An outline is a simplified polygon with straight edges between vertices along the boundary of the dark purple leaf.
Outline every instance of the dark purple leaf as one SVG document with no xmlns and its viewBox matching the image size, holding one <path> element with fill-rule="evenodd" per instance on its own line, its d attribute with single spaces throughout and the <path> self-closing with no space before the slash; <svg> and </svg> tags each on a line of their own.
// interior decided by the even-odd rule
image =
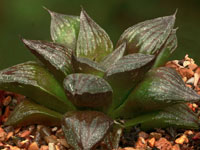
<svg viewBox="0 0 200 150">
<path fill-rule="evenodd" d="M 146 113 L 127 121 L 125 124 L 125 127 L 135 126 L 136 125 L 141 124 L 141 128 L 144 130 L 147 130 L 155 128 L 163 128 L 172 127 L 182 129 L 199 129 L 199 120 L 197 115 L 185 104 L 175 104 L 177 105 L 170 106 L 159 111 L 151 112 Z"/>
<path fill-rule="evenodd" d="M 65 47 L 55 43 L 48 42 L 36 40 L 30 40 L 22 39 L 22 40 L 24 43 L 36 57 L 38 57 L 40 61 L 44 63 L 48 68 L 58 79 L 63 80 L 65 76 L 72 72 L 71 60 L 72 50 L 69 49 Z"/>
<path fill-rule="evenodd" d="M 84 73 L 96 75 L 101 77 L 103 76 L 105 71 L 104 67 L 103 67 L 98 63 L 91 60 L 87 58 L 75 57 L 77 56 L 72 55 L 72 63 L 74 70 L 75 73 Z"/>
<path fill-rule="evenodd" d="M 179 74 L 174 69 L 165 67 L 159 67 L 161 68 L 154 69 L 148 72 L 141 83 L 135 88 L 129 96 L 125 103 L 118 108 L 117 112 L 124 116 L 128 117 L 130 116 L 134 116 L 135 113 L 140 113 L 154 110 L 158 110 L 175 104 L 189 102 L 196 102 L 200 100 L 200 95 L 199 95 L 192 89 L 186 86 Z"/>
<path fill-rule="evenodd" d="M 122 43 L 121 45 L 110 54 L 106 57 L 105 58 L 100 64 L 106 69 L 107 69 L 112 65 L 118 61 L 119 59 L 123 57 L 126 47 L 126 43 Z"/>
<path fill-rule="evenodd" d="M 104 79 L 97 76 L 92 75 L 88 74 L 76 73 L 78 74 L 72 74 L 67 76 L 64 81 L 64 86 L 67 96 L 72 102 L 75 106 L 80 107 L 85 107 L 100 108 L 104 108 L 109 106 L 109 105 L 112 101 L 112 89 L 110 86 Z"/>
<path fill-rule="evenodd" d="M 111 53 L 113 49 L 113 45 L 109 37 L 105 31 L 90 18 L 84 10 L 82 10 L 80 16 L 80 30 L 77 42 L 76 55 L 78 57 L 85 57 L 97 62 L 99 62 L 106 56 L 110 53 Z"/>
<path fill-rule="evenodd" d="M 145 21 L 137 24 L 127 29 L 121 36 L 117 44 L 119 46 L 121 43 L 126 42 L 127 44 L 126 54 L 136 53 L 153 54 L 157 54 L 160 50 L 160 49 L 165 42 L 172 30 L 174 26 L 175 20 L 175 14 L 171 16 L 161 17 L 154 19 Z"/>
<path fill-rule="evenodd" d="M 66 113 L 62 122 L 62 128 L 65 135 L 65 137 L 67 141 L 74 149 L 79 150 L 77 149 L 86 150 L 91 150 L 95 148 L 103 139 L 109 131 L 109 130 L 113 123 L 113 120 L 108 117 L 104 114 L 100 112 L 92 111 L 78 111 L 76 112 L 70 112 Z"/>
<path fill-rule="evenodd" d="M 71 102 L 67 100 L 63 87 L 60 84 L 54 77 L 54 76 L 47 71 L 44 67 L 35 62 L 27 62 L 25 63 L 19 64 L 6 69 L 0 71 L 0 89 L 7 90 L 5 91 L 10 91 L 24 95 L 31 98 L 33 100 L 37 103 L 38 103 L 45 106 L 46 107 L 59 112 L 63 113 L 69 110 L 73 110 L 75 109 Z"/>
<path fill-rule="evenodd" d="M 113 101 L 112 107 L 110 111 L 111 111 L 112 114 L 112 110 L 119 106 L 119 105 L 123 103 L 123 102 L 127 97 L 130 92 L 143 77 L 148 70 L 150 69 L 153 64 L 154 60 L 155 57 L 152 55 L 147 55 L 139 53 L 134 53 L 136 54 L 131 54 L 123 57 L 120 59 L 114 64 L 110 66 L 107 70 L 105 78 L 111 86 L 113 89 L 114 96 Z"/>
</svg>

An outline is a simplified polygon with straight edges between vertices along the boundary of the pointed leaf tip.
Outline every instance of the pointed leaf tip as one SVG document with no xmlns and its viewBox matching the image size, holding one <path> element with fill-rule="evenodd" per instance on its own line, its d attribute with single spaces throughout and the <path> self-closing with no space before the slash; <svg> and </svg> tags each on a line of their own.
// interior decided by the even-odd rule
<svg viewBox="0 0 200 150">
<path fill-rule="evenodd" d="M 75 112 L 68 112 L 64 117 L 62 123 L 62 127 L 65 137 L 70 145 L 75 149 L 87 150 L 91 150 L 96 148 L 101 141 L 102 141 L 109 131 L 113 124 L 113 120 L 108 117 L 104 114 L 100 112 L 92 111 L 79 111 Z"/>
<path fill-rule="evenodd" d="M 175 20 L 175 14 L 174 14 L 170 16 L 161 17 L 154 19 L 145 21 L 137 24 L 127 29 L 121 36 L 117 44 L 118 45 L 119 45 L 123 42 L 126 41 L 127 45 L 126 53 L 128 54 L 133 53 L 138 53 L 136 52 L 147 54 L 157 54 L 162 46 L 165 42 L 172 30 L 174 26 Z"/>
<path fill-rule="evenodd" d="M 58 79 L 63 81 L 64 77 L 68 74 L 72 72 L 71 58 L 72 50 L 61 45 L 55 43 L 43 41 L 36 40 L 32 40 L 22 39 L 23 42 L 28 49 L 43 63 L 47 66 L 47 67 Z"/>
<path fill-rule="evenodd" d="M 80 29 L 78 38 L 77 42 L 76 55 L 78 57 L 85 57 L 97 62 L 99 62 L 106 56 L 110 53 L 111 53 L 113 49 L 113 45 L 109 37 L 105 31 L 89 17 L 87 13 L 83 10 L 82 9 L 80 16 Z"/>
<path fill-rule="evenodd" d="M 76 46 L 76 43 L 79 31 L 80 25 L 80 20 L 78 16 L 73 16 L 61 14 L 51 11 L 47 9 L 51 16 L 51 26 L 50 28 L 52 40 L 57 43 L 61 44 L 73 50 L 75 50 Z"/>
<path fill-rule="evenodd" d="M 126 102 L 119 108 L 125 113 L 121 113 L 127 116 L 131 115 L 135 113 L 148 112 L 146 111 L 158 110 L 176 104 L 188 102 L 196 102 L 200 100 L 200 95 L 199 95 L 192 89 L 186 86 L 179 74 L 174 69 L 165 67 L 161 67 L 159 68 L 153 69 L 148 72 L 142 81 L 137 86 L 132 92 L 129 96 Z"/>
<path fill-rule="evenodd" d="M 115 63 L 113 64 L 107 69 L 106 76 L 109 77 L 116 74 L 123 73 L 139 69 L 144 66 L 147 65 L 153 61 L 155 57 L 154 55 L 147 55 L 139 53 L 134 53 L 136 54 L 130 54 L 125 56 L 120 59 Z"/>
<path fill-rule="evenodd" d="M 104 59 L 100 64 L 107 70 L 111 65 L 115 64 L 118 60 L 122 58 L 125 52 L 126 48 L 126 43 L 124 42 L 110 54 L 106 57 Z"/>
<path fill-rule="evenodd" d="M 173 103 L 195 102 L 196 102 L 200 100 L 200 95 L 199 95 L 192 89 L 186 86 L 181 77 L 177 72 L 177 71 L 171 68 L 164 67 L 160 67 L 160 68 L 154 70 L 153 69 L 151 73 L 150 71 L 149 74 L 153 73 L 151 78 L 154 78 L 151 84 L 152 86 L 152 88 L 155 87 L 157 87 L 157 89 L 154 88 L 154 89 L 150 89 L 149 92 L 157 92 L 157 97 L 155 94 L 154 97 L 158 100 L 163 100 L 167 103 L 170 103 L 170 101 Z M 157 77 L 157 81 L 156 79 Z M 159 78 L 159 82 L 158 80 Z"/>
<path fill-rule="evenodd" d="M 178 12 L 178 8 L 177 8 L 174 13 L 173 15 L 176 19 L 176 16 Z"/>
<path fill-rule="evenodd" d="M 50 11 L 47 7 L 43 6 L 41 7 L 45 10 L 51 15 L 51 9 Z"/>
</svg>

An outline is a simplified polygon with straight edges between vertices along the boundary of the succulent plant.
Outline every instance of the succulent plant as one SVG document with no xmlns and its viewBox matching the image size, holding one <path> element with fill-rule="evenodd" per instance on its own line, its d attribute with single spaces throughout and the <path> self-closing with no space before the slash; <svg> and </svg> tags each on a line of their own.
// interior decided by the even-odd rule
<svg viewBox="0 0 200 150">
<path fill-rule="evenodd" d="M 86 12 L 82 9 L 80 17 L 61 14 L 48 10 L 51 16 L 51 32 L 52 42 L 22 39 L 25 45 L 41 62 L 37 62 L 29 61 L 0 71 L 0 89 L 14 92 L 25 95 L 27 99 L 16 106 L 5 125 L 22 126 L 34 124 L 61 125 L 68 143 L 75 149 L 80 149 L 87 150 L 94 149 L 103 140 L 108 143 L 116 143 L 111 146 L 116 146 L 120 136 L 121 128 L 129 127 L 140 124 L 141 128 L 145 129 L 149 129 L 157 127 L 195 128 L 199 128 L 199 121 L 197 116 L 187 107 L 186 102 L 196 102 L 200 100 L 200 96 L 190 88 L 186 87 L 182 79 L 176 71 L 170 68 L 162 67 L 177 46 L 176 29 L 174 29 L 175 18 L 175 14 L 146 21 L 137 24 L 124 31 L 117 43 L 115 49 L 107 33 L 96 23 L 90 18 Z M 124 119 L 124 124 L 116 121 L 120 119 Z"/>
</svg>

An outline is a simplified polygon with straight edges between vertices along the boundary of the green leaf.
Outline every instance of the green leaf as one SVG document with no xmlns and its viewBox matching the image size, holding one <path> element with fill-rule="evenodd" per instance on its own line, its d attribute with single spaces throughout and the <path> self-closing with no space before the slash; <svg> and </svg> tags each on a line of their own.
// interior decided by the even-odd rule
<svg viewBox="0 0 200 150">
<path fill-rule="evenodd" d="M 132 92 L 129 96 L 125 103 L 118 108 L 117 112 L 127 117 L 132 116 L 136 113 L 140 113 L 154 110 L 158 110 L 179 103 L 192 102 L 196 102 L 200 100 L 200 95 L 199 95 L 192 89 L 186 86 L 179 74 L 174 69 L 165 67 L 161 67 L 152 70 L 148 72 L 143 80 Z"/>
<path fill-rule="evenodd" d="M 80 20 L 78 16 L 73 16 L 61 14 L 51 11 L 47 9 L 47 10 L 51 16 L 51 27 L 50 29 L 51 33 L 51 37 L 54 42 L 61 44 L 73 50 L 75 50 L 76 46 L 77 39 L 79 31 L 80 25 Z"/>
<path fill-rule="evenodd" d="M 5 91 L 10 91 L 24 95 L 31 98 L 33 101 L 53 110 L 63 113 L 69 110 L 74 110 L 74 106 L 67 99 L 63 88 L 53 76 L 47 70 L 37 63 L 33 62 L 26 62 L 0 71 L 0 89 L 7 90 Z"/>
<path fill-rule="evenodd" d="M 72 73 L 72 69 L 71 60 L 72 50 L 69 49 L 61 45 L 55 43 L 42 41 L 36 40 L 30 40 L 22 39 L 23 42 L 34 55 L 39 58 L 40 61 L 45 64 L 48 68 L 57 78 L 57 79 L 62 80 L 62 83 L 66 75 L 67 75 L 70 73 Z"/>
<path fill-rule="evenodd" d="M 42 124 L 50 126 L 60 125 L 61 121 L 62 115 L 56 112 L 42 106 L 34 103 L 27 100 L 25 100 L 23 101 L 15 107 L 14 111 L 13 111 L 4 125 L 21 126 L 23 126 L 35 124 Z"/>
<path fill-rule="evenodd" d="M 152 55 L 147 55 L 139 53 L 134 53 L 136 54 L 130 54 L 121 58 L 114 64 L 110 66 L 107 70 L 105 78 L 111 86 L 113 89 L 114 96 L 112 106 L 110 110 L 111 114 L 113 112 L 111 111 L 120 105 L 121 105 L 128 96 L 130 92 L 144 76 L 146 72 L 150 69 L 153 64 L 154 60 L 154 56 Z"/>
<path fill-rule="evenodd" d="M 100 108 L 106 108 L 111 104 L 112 100 L 112 89 L 108 83 L 103 79 L 97 76 L 92 75 L 88 74 L 76 73 L 78 74 L 72 74 L 67 76 L 64 81 L 64 86 L 67 96 L 69 99 L 75 106 L 80 107 Z"/>
<path fill-rule="evenodd" d="M 141 124 L 141 128 L 144 130 L 147 130 L 155 128 L 164 128 L 171 127 L 189 129 L 199 129 L 199 121 L 197 115 L 194 113 L 192 111 L 186 104 L 178 104 L 171 106 L 164 109 L 164 110 L 153 112 L 149 112 L 142 115 L 134 118 L 130 120 L 125 123 L 125 127 L 136 126 L 134 125 Z"/>
<path fill-rule="evenodd" d="M 126 47 L 126 43 L 125 42 L 123 43 L 110 54 L 106 57 L 104 59 L 100 64 L 101 65 L 106 69 L 107 69 L 112 65 L 117 62 L 117 61 L 123 57 Z"/>
<path fill-rule="evenodd" d="M 77 42 L 76 55 L 78 57 L 85 57 L 97 62 L 99 62 L 106 56 L 110 53 L 111 53 L 113 49 L 113 45 L 109 37 L 105 31 L 97 24 L 90 18 L 84 10 L 82 10 L 80 16 L 80 30 Z"/>
<path fill-rule="evenodd" d="M 157 57 L 155 62 L 153 68 L 159 67 L 164 65 L 175 49 L 176 49 L 177 45 L 176 29 L 173 29 L 168 38 L 166 42 L 162 48 L 161 48 L 160 52 Z"/>
<path fill-rule="evenodd" d="M 160 50 L 160 49 L 166 41 L 172 30 L 175 22 L 175 14 L 171 16 L 160 17 L 155 19 L 145 21 L 137 24 L 127 29 L 121 36 L 117 44 L 118 45 L 119 45 L 124 42 L 128 43 L 127 44 L 126 52 L 127 54 L 136 53 L 153 54 L 157 54 Z"/>
<path fill-rule="evenodd" d="M 111 127 L 113 123 L 113 120 L 108 117 L 104 114 L 100 112 L 92 111 L 79 111 L 75 112 L 70 112 L 66 113 L 62 122 L 62 128 L 66 139 L 69 145 L 71 145 L 74 149 L 79 150 L 91 150 L 96 148 L 106 135 Z"/>
<path fill-rule="evenodd" d="M 104 67 L 103 67 L 98 63 L 91 60 L 87 58 L 75 57 L 77 56 L 72 55 L 72 63 L 74 70 L 75 73 L 83 73 L 96 75 L 102 77 L 104 75 L 105 71 Z"/>
</svg>

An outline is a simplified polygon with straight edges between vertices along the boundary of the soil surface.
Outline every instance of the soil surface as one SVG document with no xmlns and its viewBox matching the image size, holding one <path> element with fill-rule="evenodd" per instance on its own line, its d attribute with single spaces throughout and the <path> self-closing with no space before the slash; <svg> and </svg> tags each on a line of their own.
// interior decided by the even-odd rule
<svg viewBox="0 0 200 150">
<path fill-rule="evenodd" d="M 60 127 L 49 127 L 41 125 L 32 125 L 25 127 L 18 128 L 14 128 L 11 126 L 4 127 L 3 124 L 7 119 L 9 115 L 13 110 L 16 105 L 21 101 L 25 99 L 25 97 L 21 95 L 9 92 L 4 91 L 0 91 L 0 149 L 5 150 L 70 150 L 70 147 L 65 139 L 62 131 Z M 155 129 L 149 132 L 141 131 L 139 127 L 134 127 L 131 131 L 125 132 L 121 138 L 119 150 L 200 150 L 200 132 L 195 130 L 176 130 L 172 128 L 162 129 Z M 166 66 L 176 69 L 181 75 L 183 80 L 187 86 L 195 90 L 200 95 L 200 67 L 196 64 L 195 64 L 194 60 L 190 58 L 186 55 L 183 60 L 176 60 L 167 62 Z M 189 107 L 200 117 L 200 103 L 188 103 L 188 107 Z"/>
</svg>

